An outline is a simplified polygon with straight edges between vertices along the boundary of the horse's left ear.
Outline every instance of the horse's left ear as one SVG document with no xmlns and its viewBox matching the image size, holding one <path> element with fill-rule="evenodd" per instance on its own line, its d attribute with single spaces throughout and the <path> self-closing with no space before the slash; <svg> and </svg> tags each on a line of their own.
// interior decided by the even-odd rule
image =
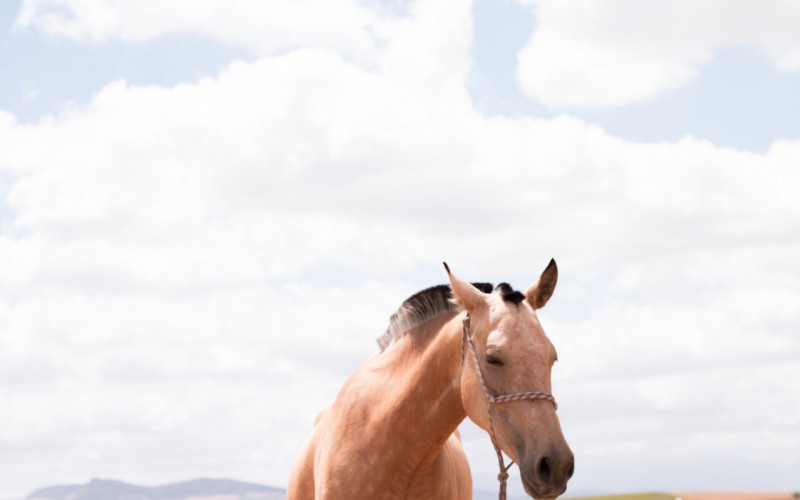
<svg viewBox="0 0 800 500">
<path fill-rule="evenodd" d="M 463 280 L 451 272 L 447 264 L 443 263 L 449 278 L 452 292 L 456 302 L 462 306 L 468 311 L 472 311 L 486 302 L 486 295 L 470 283 Z"/>
<path fill-rule="evenodd" d="M 554 291 L 558 277 L 558 270 L 555 260 L 552 258 L 548 265 L 541 275 L 537 283 L 528 288 L 525 293 L 526 297 L 534 309 L 540 309 L 548 302 Z"/>
</svg>

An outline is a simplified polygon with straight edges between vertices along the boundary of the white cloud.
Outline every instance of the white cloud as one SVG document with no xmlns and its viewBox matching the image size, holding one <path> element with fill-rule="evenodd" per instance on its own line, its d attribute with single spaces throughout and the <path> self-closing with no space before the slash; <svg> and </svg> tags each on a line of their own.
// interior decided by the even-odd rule
<svg viewBox="0 0 800 500">
<path fill-rule="evenodd" d="M 460 0 L 443 0 L 404 2 L 402 8 L 380 1 L 334 0 L 279 0 L 261 1 L 243 0 L 221 3 L 178 0 L 148 0 L 132 3 L 107 0 L 87 2 L 83 0 L 23 0 L 14 23 L 17 29 L 37 29 L 52 37 L 63 37 L 86 43 L 99 44 L 120 40 L 132 43 L 139 43 L 176 35 L 190 35 L 210 38 L 222 44 L 245 49 L 256 55 L 277 55 L 303 48 L 327 52 L 398 77 L 417 80 L 418 85 L 440 84 L 444 87 L 465 78 L 470 68 L 471 6 Z M 405 92 L 416 92 L 413 87 Z"/>
<path fill-rule="evenodd" d="M 167 35 L 195 35 L 213 38 L 221 43 L 257 52 L 277 52 L 301 46 L 336 49 L 357 57 L 369 57 L 373 51 L 374 37 L 380 35 L 377 11 L 351 0 L 311 1 L 273 0 L 268 2 L 236 1 L 222 3 L 216 2 L 193 2 L 184 0 L 124 2 L 109 0 L 87 2 L 80 0 L 25 0 L 18 13 L 15 25 L 20 28 L 36 27 L 48 34 L 96 44 L 116 40 L 131 42 L 143 42 Z"/>
<path fill-rule="evenodd" d="M 766 154 L 744 153 L 687 137 L 675 143 L 633 144 L 565 115 L 551 120 L 485 118 L 474 109 L 464 85 L 469 65 L 469 5 L 426 1 L 393 26 L 376 65 L 309 48 L 230 65 L 217 76 L 169 88 L 110 83 L 89 102 L 28 126 L 0 113 L 0 171 L 4 182 L 0 253 L 0 383 L 11 411 L 0 414 L 0 468 L 22 456 L 33 479 L 19 489 L 91 474 L 156 483 L 190 475 L 229 475 L 281 485 L 317 410 L 334 397 L 344 378 L 371 353 L 390 313 L 414 288 L 443 281 L 442 258 L 464 277 L 529 285 L 552 255 L 560 261 L 561 280 L 552 304 L 540 314 L 561 356 L 555 380 L 565 430 L 579 454 L 578 487 L 590 488 L 599 477 L 581 471 L 633 457 L 642 450 L 662 449 L 677 461 L 687 449 L 702 459 L 719 460 L 745 445 L 761 460 L 796 465 L 791 445 L 776 445 L 774 425 L 789 444 L 797 443 L 797 402 L 798 310 L 800 269 L 796 263 L 800 190 L 797 141 L 777 141 Z M 494 459 L 482 433 L 467 435 L 482 489 L 494 489 Z M 49 463 L 67 464 L 50 474 Z"/>
<path fill-rule="evenodd" d="M 781 71 L 800 71 L 800 36 L 795 28 L 800 20 L 800 9 L 794 1 L 772 2 L 767 10 L 762 3 L 753 0 L 681 2 L 662 0 L 642 4 L 633 0 L 614 0 L 605 2 L 532 0 L 523 0 L 535 8 L 538 26 L 518 56 L 520 81 L 524 91 L 531 97 L 552 106 L 583 107 L 609 107 L 645 100 L 677 88 L 691 80 L 717 49 L 744 46 L 758 47 Z"/>
</svg>

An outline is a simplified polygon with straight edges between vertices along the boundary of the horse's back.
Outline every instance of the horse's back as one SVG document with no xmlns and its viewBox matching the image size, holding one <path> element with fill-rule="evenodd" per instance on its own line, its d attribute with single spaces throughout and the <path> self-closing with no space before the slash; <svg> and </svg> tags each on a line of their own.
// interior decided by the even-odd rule
<svg viewBox="0 0 800 500">
<path fill-rule="evenodd" d="M 296 461 L 290 477 L 287 489 L 287 500 L 314 500 L 316 484 L 314 474 L 314 466 L 319 428 L 330 408 L 326 406 L 318 415 L 315 420 L 313 433 L 302 449 Z"/>
<path fill-rule="evenodd" d="M 455 494 L 454 498 L 461 500 L 472 500 L 472 483 L 471 472 L 466 454 L 463 449 L 458 431 L 457 429 L 449 438 L 444 447 L 443 452 L 446 456 L 453 474 L 450 477 L 454 478 L 454 484 L 453 489 Z"/>
<path fill-rule="evenodd" d="M 456 500 L 472 500 L 472 485 L 471 474 L 466 455 L 463 449 L 458 431 L 456 429 L 449 437 L 438 454 L 428 467 L 421 467 L 410 488 L 408 498 L 417 499 Z"/>
</svg>

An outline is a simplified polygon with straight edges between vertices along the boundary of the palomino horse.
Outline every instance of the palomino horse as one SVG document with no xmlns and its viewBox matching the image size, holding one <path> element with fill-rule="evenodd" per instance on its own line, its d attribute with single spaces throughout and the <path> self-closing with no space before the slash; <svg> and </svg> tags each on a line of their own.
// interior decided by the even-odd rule
<svg viewBox="0 0 800 500">
<path fill-rule="evenodd" d="M 378 340 L 383 352 L 364 363 L 346 382 L 333 404 L 318 416 L 312 436 L 300 454 L 289 482 L 287 500 L 422 499 L 471 499 L 472 493 L 471 475 L 456 426 L 467 416 L 490 434 L 503 469 L 501 450 L 519 465 L 523 488 L 535 498 L 552 499 L 563 493 L 574 469 L 574 457 L 562 434 L 551 389 L 551 371 L 557 353 L 539 323 L 535 311 L 545 305 L 555 289 L 558 271 L 553 259 L 535 284 L 521 294 L 507 285 L 471 284 L 448 272 L 450 284 L 429 288 L 407 299 L 391 319 L 386 333 Z M 505 470 L 501 470 L 501 498 L 505 496 Z"/>
</svg>

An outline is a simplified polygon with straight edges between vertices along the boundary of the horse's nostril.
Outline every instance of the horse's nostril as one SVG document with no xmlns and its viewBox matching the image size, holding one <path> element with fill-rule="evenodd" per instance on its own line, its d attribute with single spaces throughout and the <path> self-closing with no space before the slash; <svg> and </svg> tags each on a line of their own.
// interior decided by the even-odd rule
<svg viewBox="0 0 800 500">
<path fill-rule="evenodd" d="M 538 469 L 538 473 L 541 479 L 545 481 L 549 480 L 551 472 L 549 460 L 547 457 L 543 457 L 539 463 Z"/>
<path fill-rule="evenodd" d="M 567 477 L 568 479 L 572 477 L 574 473 L 575 467 L 574 462 L 574 458 L 575 457 L 571 458 L 569 466 L 567 473 Z"/>
</svg>

